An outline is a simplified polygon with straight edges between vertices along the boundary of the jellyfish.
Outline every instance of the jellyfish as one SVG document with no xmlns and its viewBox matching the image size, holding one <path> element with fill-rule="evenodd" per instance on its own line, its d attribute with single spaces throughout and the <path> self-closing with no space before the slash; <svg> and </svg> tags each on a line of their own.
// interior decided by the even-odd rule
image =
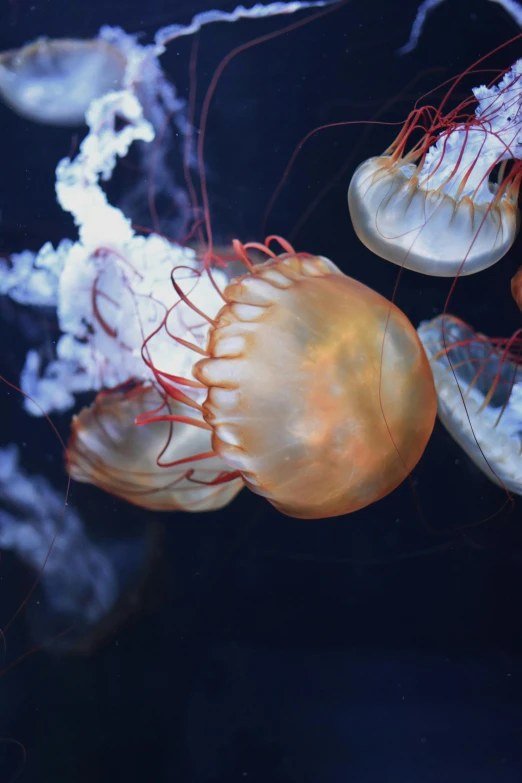
<svg viewBox="0 0 522 783">
<path fill-rule="evenodd" d="M 158 511 L 211 511 L 229 504 L 245 485 L 237 473 L 232 473 L 225 462 L 213 453 L 208 428 L 201 417 L 190 416 L 191 427 L 187 425 L 186 406 L 174 399 L 166 401 L 161 389 L 152 384 L 139 384 L 127 389 L 118 389 L 100 393 L 92 405 L 83 409 L 72 421 L 70 439 L 67 451 L 67 469 L 72 478 L 83 483 L 90 483 L 135 505 Z M 135 421 L 148 420 L 151 409 L 164 411 L 163 417 L 155 416 L 148 426 L 136 426 Z M 208 456 L 201 461 L 201 454 Z"/>
<path fill-rule="evenodd" d="M 520 184 L 522 149 L 522 60 L 518 60 L 496 85 L 476 87 L 473 91 L 476 102 L 475 112 L 469 113 L 470 100 L 466 100 L 453 111 L 443 114 L 445 100 L 437 111 L 419 108 L 411 113 L 399 135 L 383 155 L 371 158 L 360 165 L 353 175 L 348 192 L 349 211 L 357 236 L 374 253 L 402 267 L 433 276 L 469 275 L 490 267 L 505 255 L 515 240 L 519 225 L 517 201 Z M 411 143 L 412 135 L 425 128 L 421 138 Z"/>
<path fill-rule="evenodd" d="M 452 437 L 486 476 L 496 484 L 516 494 L 522 494 L 522 375 L 520 334 L 508 340 L 487 338 L 461 320 L 448 314 L 421 323 L 418 332 L 430 361 L 437 393 L 439 418 Z"/>
<path fill-rule="evenodd" d="M 121 88 L 126 65 L 124 56 L 116 47 L 101 39 L 88 40 L 72 39 L 49 40 L 45 37 L 18 49 L 0 53 L 0 96 L 8 106 L 25 118 L 45 124 L 68 126 L 83 124 L 87 110 L 91 102 L 109 91 Z"/>
<path fill-rule="evenodd" d="M 222 308 L 205 315 L 210 325 L 206 347 L 194 346 L 195 357 L 190 375 L 171 384 L 171 396 L 180 399 L 175 387 L 184 389 L 186 416 L 158 406 L 147 416 L 137 417 L 136 424 L 146 427 L 165 421 L 191 428 L 204 426 L 211 438 L 211 450 L 182 461 L 187 468 L 193 461 L 219 458 L 231 469 L 230 480 L 240 479 L 254 492 L 266 498 L 284 514 L 301 518 L 323 518 L 355 511 L 387 495 L 408 475 L 420 458 L 431 434 L 436 414 L 436 397 L 430 365 L 413 326 L 395 305 L 357 281 L 345 276 L 329 259 L 297 252 L 282 239 L 284 253 L 278 256 L 265 245 L 268 261 L 254 266 L 248 258 L 249 245 L 234 244 L 247 270 L 222 289 Z M 182 296 L 185 308 L 199 310 L 189 296 Z M 83 438 L 89 438 L 97 423 L 93 420 Z M 68 462 L 77 460 L 74 440 Z M 203 402 L 188 396 L 193 387 Z M 194 421 L 189 418 L 195 409 L 198 415 Z M 213 275 L 208 269 L 201 279 Z M 172 281 L 177 288 L 175 269 Z"/>
</svg>

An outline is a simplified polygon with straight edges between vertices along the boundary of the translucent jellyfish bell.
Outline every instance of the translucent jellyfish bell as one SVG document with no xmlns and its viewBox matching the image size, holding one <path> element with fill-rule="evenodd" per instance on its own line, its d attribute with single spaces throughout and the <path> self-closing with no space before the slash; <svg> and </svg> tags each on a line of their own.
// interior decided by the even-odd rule
<svg viewBox="0 0 522 783">
<path fill-rule="evenodd" d="M 65 126 L 83 124 L 86 111 L 92 101 L 110 91 L 120 89 L 125 71 L 126 60 L 116 47 L 101 39 L 88 40 L 70 39 L 51 40 L 42 38 L 20 49 L 0 53 L 0 96 L 7 105 L 19 114 L 31 120 L 46 124 Z"/>
<path fill-rule="evenodd" d="M 449 314 L 421 323 L 418 332 L 430 359 L 437 393 L 439 418 L 455 440 L 489 479 L 517 494 L 522 494 L 522 369 L 518 355 L 520 348 L 519 341 L 492 340 L 477 333 L 462 321 Z"/>
<path fill-rule="evenodd" d="M 437 113 L 431 124 L 435 131 L 430 131 L 407 153 L 406 147 L 412 132 L 422 126 L 420 110 L 413 111 L 399 137 L 384 155 L 366 160 L 355 172 L 348 191 L 348 201 L 351 218 L 358 237 L 374 253 L 405 268 L 435 276 L 451 276 L 472 274 L 493 265 L 504 256 L 514 242 L 519 226 L 517 202 L 520 181 L 522 149 L 522 60 L 519 60 L 496 86 L 473 89 L 478 104 L 473 116 L 466 115 L 468 101 L 444 117 Z M 516 160 L 506 175 L 502 165 L 498 183 L 489 180 L 499 163 Z"/>
<path fill-rule="evenodd" d="M 154 386 L 140 385 L 130 389 L 99 394 L 93 406 L 84 409 L 73 420 L 67 454 L 67 466 L 71 477 L 78 481 L 92 484 L 131 503 L 150 509 L 172 511 L 176 510 L 195 511 L 215 510 L 228 504 L 245 485 L 239 477 L 222 482 L 220 478 L 231 473 L 225 464 L 217 456 L 191 462 L 191 456 L 211 451 L 210 436 L 208 429 L 160 420 L 139 427 L 135 422 L 138 417 L 147 415 L 151 410 L 161 410 L 165 413 L 183 413 L 184 406 L 170 401 L 167 409 L 162 398 Z M 172 464 L 180 460 L 183 464 Z"/>
<path fill-rule="evenodd" d="M 212 427 L 212 448 L 228 466 L 239 472 L 250 489 L 263 496 L 285 514 L 303 518 L 321 518 L 353 512 L 390 493 L 407 475 L 421 457 L 432 430 L 436 413 L 436 397 L 428 361 L 412 325 L 397 307 L 361 283 L 343 275 L 328 259 L 291 252 L 254 267 L 226 287 L 223 293 L 226 304 L 212 321 L 206 358 L 194 363 L 193 376 L 209 390 L 202 406 L 203 419 Z"/>
</svg>

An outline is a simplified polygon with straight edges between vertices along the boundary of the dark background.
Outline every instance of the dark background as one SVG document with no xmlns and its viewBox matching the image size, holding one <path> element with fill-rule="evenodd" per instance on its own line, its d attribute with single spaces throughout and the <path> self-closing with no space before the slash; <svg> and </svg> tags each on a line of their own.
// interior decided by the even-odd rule
<svg viewBox="0 0 522 783">
<path fill-rule="evenodd" d="M 506 494 L 489 483 L 438 425 L 414 477 L 386 499 L 350 517 L 316 521 L 292 520 L 245 489 L 229 508 L 207 515 L 155 515 L 130 507 L 90 487 L 73 485 L 70 499 L 94 534 L 125 538 L 137 530 L 147 531 L 156 548 L 144 586 L 129 593 L 120 613 L 76 655 L 37 651 L 18 662 L 32 647 L 30 616 L 24 611 L 6 633 L 5 665 L 17 663 L 0 678 L 0 783 L 14 779 L 21 766 L 23 781 L 66 783 L 121 781 L 196 783 L 461 783 L 519 783 L 522 779 L 522 549 L 520 505 L 503 509 Z M 414 0 L 354 0 L 325 18 L 240 55 L 225 69 L 209 117 L 206 158 L 214 230 L 219 239 L 259 239 L 264 208 L 298 140 L 314 126 L 344 120 L 402 121 L 417 98 L 519 32 L 501 8 L 484 0 L 450 0 L 433 13 L 416 52 L 399 58 L 395 51 L 407 40 L 416 9 Z M 359 124 L 320 132 L 304 148 L 272 214 L 267 229 L 292 237 L 298 249 L 328 255 L 346 272 L 391 297 L 398 269 L 368 252 L 355 238 L 346 207 L 346 187 L 357 163 L 385 149 L 397 129 Z M 31 125 L 0 105 L 2 254 L 75 235 L 71 223 L 54 202 L 54 164 L 76 143 L 71 131 Z M 15 47 L 40 35 L 90 37 L 106 22 L 151 36 L 159 26 L 188 20 L 209 3 L 123 0 L 47 0 L 1 0 L 0 50 Z M 490 335 L 508 335 L 520 326 L 520 314 L 510 297 L 509 280 L 520 264 L 520 240 L 496 267 L 458 283 L 449 310 Z M 19 394 L 0 388 L 2 408 L 1 442 L 20 444 L 25 469 L 45 475 L 65 491 L 61 450 L 47 422 L 24 415 Z M 56 338 L 52 319 L 1 302 L 1 373 L 16 382 L 27 348 Z M 200 101 L 217 62 L 234 46 L 293 21 L 289 16 L 270 20 L 208 26 L 201 34 L 198 79 Z M 451 283 L 405 272 L 396 299 L 415 324 L 441 311 Z M 25 595 L 31 579 L 8 552 L 0 563 L 0 621 L 7 622 Z M 186 95 L 190 39 L 175 41 L 161 62 L 182 95 Z M 518 42 L 488 60 L 492 68 L 507 68 L 521 54 Z M 328 182 L 333 187 L 294 236 L 301 215 Z M 55 419 L 65 436 L 70 417 Z"/>
</svg>

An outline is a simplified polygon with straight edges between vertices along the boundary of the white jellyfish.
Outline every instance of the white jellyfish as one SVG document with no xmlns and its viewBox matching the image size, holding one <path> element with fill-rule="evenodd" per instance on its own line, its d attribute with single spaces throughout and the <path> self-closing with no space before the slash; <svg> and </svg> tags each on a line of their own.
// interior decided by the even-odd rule
<svg viewBox="0 0 522 783">
<path fill-rule="evenodd" d="M 55 125 L 78 125 L 84 122 L 85 112 L 92 101 L 110 90 L 120 90 L 125 69 L 125 60 L 116 47 L 102 40 L 88 40 L 66 39 L 52 40 L 42 38 L 18 50 L 0 53 L 0 94 L 5 103 L 22 116 L 34 121 Z"/>
<path fill-rule="evenodd" d="M 510 340 L 500 340 L 488 338 L 476 332 L 461 320 L 450 315 L 443 315 L 421 324 L 418 333 L 431 363 L 438 401 L 438 416 L 450 434 L 489 479 L 516 494 L 522 494 L 522 369 L 520 361 L 520 338 L 518 334 Z"/>
<path fill-rule="evenodd" d="M 469 101 L 443 115 L 444 101 L 440 110 L 414 109 L 396 140 L 382 156 L 371 158 L 359 166 L 350 183 L 348 194 L 349 209 L 356 233 L 366 246 L 376 254 L 408 269 L 436 276 L 470 275 L 493 265 L 504 256 L 514 242 L 519 226 L 518 195 L 522 170 L 522 60 L 518 60 L 496 85 L 476 87 L 473 91 L 476 101 L 475 111 L 469 114 Z M 411 135 L 428 126 L 426 130 L 410 149 Z M 502 163 L 515 161 L 508 170 Z M 498 178 L 492 181 L 500 164 Z"/>
</svg>

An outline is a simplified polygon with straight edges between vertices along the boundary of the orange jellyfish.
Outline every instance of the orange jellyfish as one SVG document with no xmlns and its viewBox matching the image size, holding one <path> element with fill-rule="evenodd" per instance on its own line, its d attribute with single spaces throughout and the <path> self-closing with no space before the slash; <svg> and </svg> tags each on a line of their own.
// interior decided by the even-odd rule
<svg viewBox="0 0 522 783">
<path fill-rule="evenodd" d="M 475 110 L 470 114 L 471 98 L 444 115 L 443 110 L 449 94 L 438 108 L 415 108 L 398 137 L 382 156 L 371 158 L 359 166 L 350 183 L 348 194 L 349 211 L 357 235 L 366 246 L 379 256 L 406 268 L 434 276 L 469 275 L 491 266 L 504 256 L 514 242 L 519 226 L 517 202 L 521 175 L 522 139 L 522 60 L 518 60 L 496 85 L 474 88 Z M 412 144 L 411 139 L 421 131 L 421 138 Z M 454 82 L 451 92 L 462 77 Z"/>
<path fill-rule="evenodd" d="M 216 314 L 206 314 L 210 327 L 206 350 L 193 346 L 196 354 L 191 378 L 170 379 L 170 392 L 190 416 L 156 407 L 150 414 L 137 417 L 138 430 L 168 422 L 179 429 L 177 451 L 185 449 L 182 431 L 200 431 L 210 439 L 212 449 L 176 459 L 177 470 L 215 460 L 228 467 L 229 475 L 217 477 L 217 482 L 232 480 L 263 496 L 285 514 L 302 518 L 322 518 L 353 512 L 385 496 L 401 483 L 420 459 L 432 431 L 436 412 L 436 397 L 430 365 L 416 331 L 404 314 L 393 304 L 362 284 L 346 276 L 328 259 L 297 252 L 280 239 L 285 252 L 279 257 L 263 245 L 233 243 L 248 271 L 231 281 L 222 292 L 224 305 Z M 88 443 L 96 426 L 112 432 L 101 409 L 96 416 L 82 416 L 70 445 L 69 464 L 79 466 L 78 442 Z M 120 460 L 121 448 L 117 446 L 118 476 L 90 471 L 90 480 L 114 492 L 115 482 L 132 484 L 135 474 L 126 475 Z M 245 251 L 263 248 L 270 260 L 254 266 Z M 196 307 L 175 283 L 175 269 L 171 278 L 185 307 Z M 190 390 L 206 395 L 201 405 L 189 397 Z M 95 459 L 99 442 L 91 440 L 91 459 Z M 179 384 L 187 390 L 180 397 Z M 141 436 L 135 434 L 136 448 Z"/>
</svg>

